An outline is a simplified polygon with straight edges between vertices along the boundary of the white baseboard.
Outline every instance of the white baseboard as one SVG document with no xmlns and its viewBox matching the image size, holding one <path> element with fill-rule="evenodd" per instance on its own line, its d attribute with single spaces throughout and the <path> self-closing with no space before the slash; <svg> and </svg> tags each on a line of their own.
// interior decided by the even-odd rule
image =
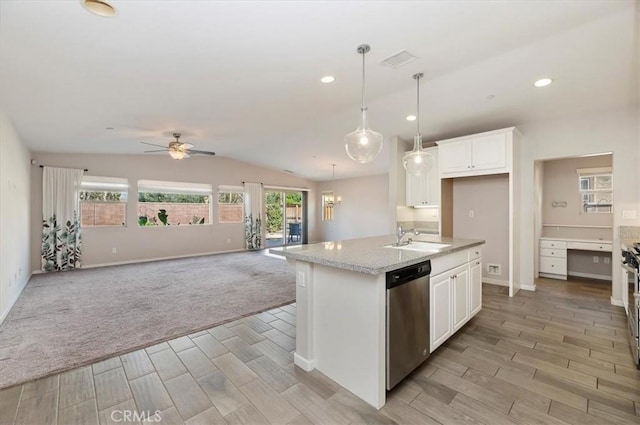
<svg viewBox="0 0 640 425">
<path fill-rule="evenodd" d="M 624 307 L 624 304 L 622 300 L 614 299 L 612 295 L 610 298 L 611 305 L 622 307 Z"/>
<path fill-rule="evenodd" d="M 176 256 L 160 257 L 145 259 L 140 259 L 123 261 L 117 262 L 103 263 L 87 265 L 84 265 L 80 268 L 85 269 L 122 265 L 140 263 L 168 260 L 175 259 L 187 258 L 211 255 L 236 252 L 242 252 L 247 250 L 245 249 L 238 249 L 236 250 L 232 250 L 220 251 L 201 253 L 181 255 Z"/>
<path fill-rule="evenodd" d="M 520 284 L 520 289 L 530 291 L 536 291 L 536 286 L 535 284 L 531 285 Z"/>
<path fill-rule="evenodd" d="M 483 283 L 502 286 L 509 286 L 509 282 L 504 280 L 489 278 L 483 277 L 482 280 Z"/>
<path fill-rule="evenodd" d="M 298 354 L 294 352 L 294 364 L 304 370 L 308 372 L 314 370 L 316 367 L 316 361 L 314 360 L 309 360 L 302 357 Z"/>
<path fill-rule="evenodd" d="M 544 273 L 539 273 L 539 277 L 543 278 L 547 278 L 561 280 L 567 280 L 567 276 L 565 275 L 560 275 Z"/>
<path fill-rule="evenodd" d="M 8 307 L 6 311 L 1 315 L 0 316 L 0 325 L 2 324 L 11 311 L 17 301 L 20 297 L 24 289 L 27 285 L 33 274 L 34 273 L 30 273 L 30 274 L 20 289 L 20 290 L 16 297 L 10 302 Z"/>
<path fill-rule="evenodd" d="M 601 280 L 606 280 L 610 281 L 612 280 L 612 276 L 602 275 L 587 273 L 569 271 L 568 274 L 570 276 L 587 278 Z"/>
</svg>

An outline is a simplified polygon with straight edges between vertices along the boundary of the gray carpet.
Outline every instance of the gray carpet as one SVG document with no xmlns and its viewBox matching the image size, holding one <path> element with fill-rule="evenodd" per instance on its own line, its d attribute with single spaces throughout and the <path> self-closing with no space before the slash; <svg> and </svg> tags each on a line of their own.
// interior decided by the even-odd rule
<svg viewBox="0 0 640 425">
<path fill-rule="evenodd" d="M 242 252 L 174 260 L 34 275 L 8 317 L 0 328 L 0 389 L 131 351 L 156 343 L 201 330 L 245 316 L 289 303 L 295 300 L 295 269 L 283 259 L 267 256 L 260 252 Z"/>
</svg>

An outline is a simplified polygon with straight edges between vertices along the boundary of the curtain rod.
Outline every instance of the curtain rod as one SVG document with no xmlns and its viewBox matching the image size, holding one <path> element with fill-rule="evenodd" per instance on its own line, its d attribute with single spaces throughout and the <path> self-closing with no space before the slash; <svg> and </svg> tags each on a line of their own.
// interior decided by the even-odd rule
<svg viewBox="0 0 640 425">
<path fill-rule="evenodd" d="M 43 165 L 39 165 L 40 168 L 44 168 L 46 166 Z M 88 172 L 88 169 L 84 169 L 84 172 Z"/>
</svg>

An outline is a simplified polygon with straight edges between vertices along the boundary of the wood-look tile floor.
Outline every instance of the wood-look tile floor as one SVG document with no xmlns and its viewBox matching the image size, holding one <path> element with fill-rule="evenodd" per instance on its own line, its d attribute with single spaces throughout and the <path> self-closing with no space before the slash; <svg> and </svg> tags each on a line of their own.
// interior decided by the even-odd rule
<svg viewBox="0 0 640 425">
<path fill-rule="evenodd" d="M 439 424 L 640 424 L 640 374 L 632 362 L 627 339 L 625 318 L 623 309 L 609 305 L 610 284 L 585 281 L 564 282 L 540 279 L 536 292 L 522 291 L 510 300 L 506 295 L 506 288 L 487 285 L 483 287 L 483 310 L 402 383 L 388 394 L 387 404 L 378 412 L 318 372 L 305 373 L 292 365 L 295 345 L 295 304 L 276 309 L 81 368 L 1 391 L 0 396 L 0 424 L 83 424 L 133 423 L 125 417 L 127 411 L 150 415 L 150 423 L 171 424 Z"/>
</svg>

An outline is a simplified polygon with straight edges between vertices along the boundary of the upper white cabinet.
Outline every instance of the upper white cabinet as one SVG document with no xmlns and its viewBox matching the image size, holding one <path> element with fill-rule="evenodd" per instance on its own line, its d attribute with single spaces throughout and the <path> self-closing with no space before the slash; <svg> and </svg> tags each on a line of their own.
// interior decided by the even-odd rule
<svg viewBox="0 0 640 425">
<path fill-rule="evenodd" d="M 440 178 L 438 162 L 439 162 L 438 147 L 424 149 L 434 156 L 433 165 L 429 172 L 420 176 L 414 176 L 406 171 L 406 205 L 414 207 L 418 206 L 438 206 L 440 203 Z"/>
<path fill-rule="evenodd" d="M 446 140 L 438 142 L 440 175 L 444 178 L 468 176 L 509 172 L 511 164 L 510 157 L 510 136 L 512 129 L 506 129 Z"/>
</svg>

